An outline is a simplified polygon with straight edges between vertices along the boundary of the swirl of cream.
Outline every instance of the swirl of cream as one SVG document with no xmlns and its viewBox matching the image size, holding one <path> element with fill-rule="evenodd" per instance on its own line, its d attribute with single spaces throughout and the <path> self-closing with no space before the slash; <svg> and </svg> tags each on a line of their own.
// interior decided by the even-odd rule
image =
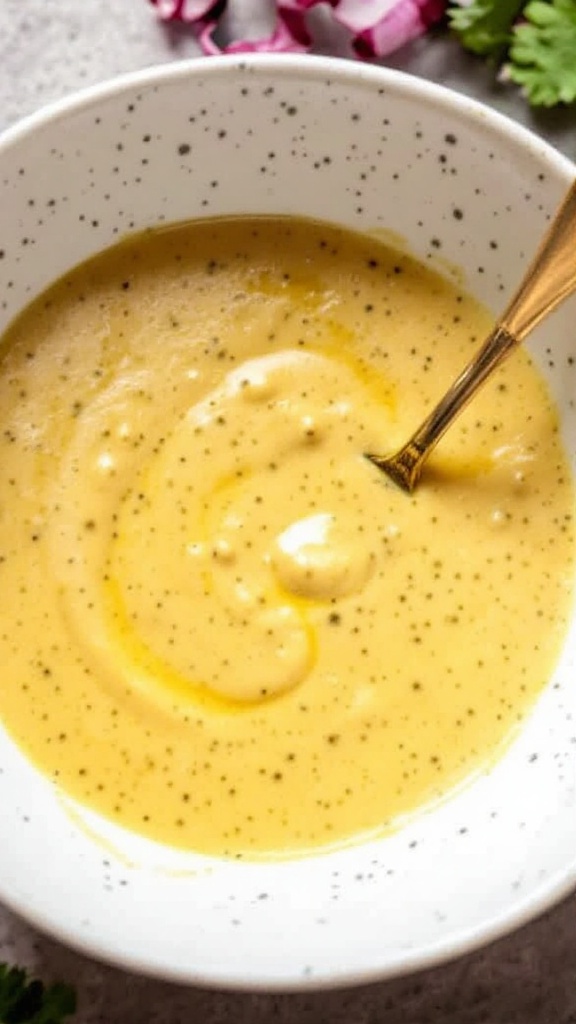
<svg viewBox="0 0 576 1024">
<path fill-rule="evenodd" d="M 193 375 L 184 372 L 176 402 L 173 385 L 143 371 L 104 389 L 78 419 L 54 489 L 50 547 L 53 572 L 74 641 L 99 667 L 101 677 L 126 704 L 136 699 L 181 715 L 192 702 L 221 706 L 265 700 L 294 688 L 305 680 L 314 661 L 316 641 L 307 611 L 309 603 L 340 598 L 362 589 L 371 574 L 374 557 L 363 536 L 358 510 L 365 507 L 364 478 L 350 433 L 351 402 L 340 396 L 356 394 L 356 410 L 364 403 L 363 387 L 347 366 L 325 355 L 287 351 L 252 359 L 227 374 L 207 393 Z M 309 514 L 310 488 L 317 489 L 321 480 L 330 512 Z M 347 468 L 336 486 L 330 467 L 342 463 Z M 352 509 L 348 479 L 358 493 Z"/>
</svg>

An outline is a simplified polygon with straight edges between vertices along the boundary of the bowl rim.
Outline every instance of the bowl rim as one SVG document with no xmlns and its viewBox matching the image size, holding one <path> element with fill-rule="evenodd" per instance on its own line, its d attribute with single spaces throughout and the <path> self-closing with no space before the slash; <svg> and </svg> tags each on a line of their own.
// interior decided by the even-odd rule
<svg viewBox="0 0 576 1024">
<path fill-rule="evenodd" d="M 319 55 L 251 53 L 192 58 L 148 66 L 136 71 L 121 74 L 75 91 L 30 113 L 0 133 L 0 155 L 41 129 L 139 87 L 149 88 L 198 76 L 209 76 L 247 68 L 276 70 L 286 77 L 330 77 L 392 88 L 396 94 L 409 96 L 424 104 L 471 119 L 495 137 L 501 136 L 549 165 L 559 179 L 565 179 L 567 186 L 576 176 L 576 164 L 535 132 L 482 102 L 443 85 L 394 68 Z M 273 977 L 262 971 L 259 977 L 246 978 L 231 971 L 172 968 L 167 964 L 153 963 L 138 955 L 109 949 L 95 937 L 54 921 L 9 892 L 0 891 L 2 903 L 36 929 L 82 954 L 134 973 L 181 984 L 241 992 L 300 992 L 330 990 L 385 981 L 435 968 L 490 945 L 545 914 L 576 891 L 576 846 L 574 860 L 515 904 L 480 927 L 464 929 L 424 950 L 410 950 L 386 966 L 376 959 L 372 966 L 360 970 L 337 967 L 316 971 L 312 976 Z"/>
<path fill-rule="evenodd" d="M 153 963 L 143 957 L 119 950 L 111 950 L 88 935 L 81 934 L 79 930 L 54 923 L 48 916 L 21 905 L 17 899 L 1 894 L 2 904 L 43 935 L 96 962 L 140 976 L 183 986 L 223 992 L 292 994 L 341 990 L 388 982 L 396 979 L 413 976 L 442 967 L 488 948 L 543 917 L 576 893 L 576 854 L 573 865 L 535 893 L 527 895 L 511 912 L 503 912 L 483 927 L 464 929 L 422 951 L 407 951 L 404 955 L 385 966 L 377 962 L 373 966 L 351 970 L 345 968 L 317 970 L 311 975 L 276 976 L 263 972 L 258 976 L 252 975 L 248 978 L 243 973 L 174 968 L 167 964 Z"/>
<path fill-rule="evenodd" d="M 576 176 L 576 164 L 529 128 L 478 100 L 444 85 L 399 69 L 337 57 L 309 54 L 246 53 L 195 57 L 162 64 L 153 64 L 138 70 L 123 73 L 82 88 L 40 107 L 0 132 L 0 151 L 53 121 L 62 119 L 122 93 L 127 89 L 184 79 L 190 76 L 216 74 L 222 69 L 232 69 L 276 67 L 285 75 L 290 73 L 302 80 L 304 69 L 317 77 L 335 76 L 359 81 L 393 85 L 396 91 L 418 97 L 422 102 L 470 116 L 489 130 L 503 132 L 513 141 L 555 164 L 557 172 L 572 177 Z"/>
</svg>

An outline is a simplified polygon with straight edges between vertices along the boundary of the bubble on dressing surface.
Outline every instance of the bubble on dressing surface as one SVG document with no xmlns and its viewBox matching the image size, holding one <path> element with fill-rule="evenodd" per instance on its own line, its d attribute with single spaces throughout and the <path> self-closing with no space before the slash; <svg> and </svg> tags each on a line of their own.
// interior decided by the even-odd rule
<svg viewBox="0 0 576 1024">
<path fill-rule="evenodd" d="M 373 553 L 351 524 L 344 524 L 331 513 L 319 513 L 299 520 L 289 525 L 276 539 L 270 559 L 278 581 L 290 593 L 308 598 L 325 601 L 350 595 L 361 589 L 369 578 L 375 559 Z"/>
</svg>

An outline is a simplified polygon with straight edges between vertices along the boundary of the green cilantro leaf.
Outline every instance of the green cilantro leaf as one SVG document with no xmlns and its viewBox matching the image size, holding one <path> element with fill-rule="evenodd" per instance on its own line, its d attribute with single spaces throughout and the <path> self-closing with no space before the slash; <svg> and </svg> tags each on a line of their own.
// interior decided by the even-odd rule
<svg viewBox="0 0 576 1024">
<path fill-rule="evenodd" d="M 534 0 L 527 4 L 523 12 L 526 22 L 518 25 L 514 28 L 506 69 L 506 76 L 523 87 L 523 91 L 532 105 L 549 107 L 559 103 L 569 104 L 576 100 L 576 0 Z"/>
<path fill-rule="evenodd" d="M 56 983 L 47 988 L 39 980 L 29 980 L 26 971 L 0 963 L 0 1024 L 61 1024 L 76 1010 L 76 998 L 73 990 L 67 985 Z"/>
<path fill-rule="evenodd" d="M 448 12 L 449 24 L 465 48 L 481 56 L 498 56 L 509 45 L 512 25 L 523 5 L 523 0 L 473 0 L 473 2 L 464 6 L 452 6 Z"/>
</svg>

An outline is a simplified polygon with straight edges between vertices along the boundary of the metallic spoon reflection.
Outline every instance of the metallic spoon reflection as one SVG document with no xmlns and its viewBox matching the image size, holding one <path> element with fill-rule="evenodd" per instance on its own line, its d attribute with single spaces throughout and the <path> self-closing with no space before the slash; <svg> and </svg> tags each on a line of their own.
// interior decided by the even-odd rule
<svg viewBox="0 0 576 1024">
<path fill-rule="evenodd" d="M 444 396 L 403 447 L 394 454 L 386 456 L 366 452 L 364 456 L 406 492 L 412 492 L 418 484 L 424 465 L 435 446 L 456 418 L 494 371 L 540 322 L 576 289 L 576 184 L 575 180 L 563 201 L 529 268 L 513 298 L 478 353 L 466 366 Z"/>
</svg>

